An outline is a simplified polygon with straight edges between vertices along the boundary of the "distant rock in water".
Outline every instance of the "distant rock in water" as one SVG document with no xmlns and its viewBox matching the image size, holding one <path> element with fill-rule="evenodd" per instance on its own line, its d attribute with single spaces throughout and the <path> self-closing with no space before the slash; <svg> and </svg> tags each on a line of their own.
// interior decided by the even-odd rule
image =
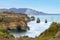
<svg viewBox="0 0 60 40">
<path fill-rule="evenodd" d="M 47 19 L 46 18 L 45 23 L 47 23 Z"/>
<path fill-rule="evenodd" d="M 33 16 L 31 16 L 31 20 L 35 20 L 35 17 Z"/>
<path fill-rule="evenodd" d="M 39 23 L 40 23 L 40 19 L 38 17 L 36 22 Z"/>
</svg>

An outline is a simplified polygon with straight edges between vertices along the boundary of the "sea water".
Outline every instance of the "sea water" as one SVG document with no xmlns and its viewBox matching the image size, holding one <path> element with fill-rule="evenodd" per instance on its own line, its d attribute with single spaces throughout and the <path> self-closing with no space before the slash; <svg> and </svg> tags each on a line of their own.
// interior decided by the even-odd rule
<svg viewBox="0 0 60 40">
<path fill-rule="evenodd" d="M 35 17 L 35 20 L 28 23 L 27 23 L 30 29 L 31 30 L 26 31 L 28 32 L 17 33 L 13 33 L 13 34 L 15 37 L 26 36 L 33 37 L 33 38 L 38 36 L 47 29 L 49 28 L 52 22 L 60 22 L 60 15 L 29 15 L 30 17 L 33 16 Z M 38 17 L 39 19 L 40 17 L 41 22 L 40 23 L 36 23 Z M 45 20 L 47 20 L 47 23 L 45 23 Z"/>
</svg>

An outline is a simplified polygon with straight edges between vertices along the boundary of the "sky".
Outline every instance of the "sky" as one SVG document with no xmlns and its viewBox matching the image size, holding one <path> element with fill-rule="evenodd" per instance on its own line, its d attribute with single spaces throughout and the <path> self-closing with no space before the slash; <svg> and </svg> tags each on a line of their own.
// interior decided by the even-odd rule
<svg viewBox="0 0 60 40">
<path fill-rule="evenodd" d="M 7 8 L 7 9 L 12 8 L 30 8 L 35 10 L 40 11 L 47 13 L 49 13 L 60 14 L 60 0 L 0 0 L 0 9 Z"/>
</svg>

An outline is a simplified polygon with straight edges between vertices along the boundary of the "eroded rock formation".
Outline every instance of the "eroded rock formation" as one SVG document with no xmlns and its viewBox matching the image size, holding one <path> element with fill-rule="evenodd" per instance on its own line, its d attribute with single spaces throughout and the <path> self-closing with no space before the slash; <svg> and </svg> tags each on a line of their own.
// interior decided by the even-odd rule
<svg viewBox="0 0 60 40">
<path fill-rule="evenodd" d="M 29 17 L 25 14 L 20 13 L 8 12 L 4 12 L 0 13 L 0 25 L 5 29 L 16 29 L 19 25 L 20 28 L 24 30 L 28 29 L 27 22 L 25 21 L 29 20 Z"/>
</svg>

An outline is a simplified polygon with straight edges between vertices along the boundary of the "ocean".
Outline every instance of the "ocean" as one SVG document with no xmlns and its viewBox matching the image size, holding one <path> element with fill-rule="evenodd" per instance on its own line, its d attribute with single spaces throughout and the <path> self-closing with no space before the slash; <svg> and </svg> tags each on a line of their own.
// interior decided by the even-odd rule
<svg viewBox="0 0 60 40">
<path fill-rule="evenodd" d="M 12 33 L 15 37 L 26 36 L 35 38 L 33 37 L 37 37 L 43 32 L 50 27 L 50 26 L 52 22 L 56 22 L 60 23 L 60 15 L 29 15 L 30 17 L 33 16 L 35 17 L 35 20 L 27 23 L 30 29 L 31 30 L 26 31 L 28 32 L 16 33 Z M 39 18 L 41 22 L 40 23 L 36 23 L 37 19 L 38 18 Z M 45 23 L 45 20 L 47 20 L 47 23 Z"/>
</svg>

